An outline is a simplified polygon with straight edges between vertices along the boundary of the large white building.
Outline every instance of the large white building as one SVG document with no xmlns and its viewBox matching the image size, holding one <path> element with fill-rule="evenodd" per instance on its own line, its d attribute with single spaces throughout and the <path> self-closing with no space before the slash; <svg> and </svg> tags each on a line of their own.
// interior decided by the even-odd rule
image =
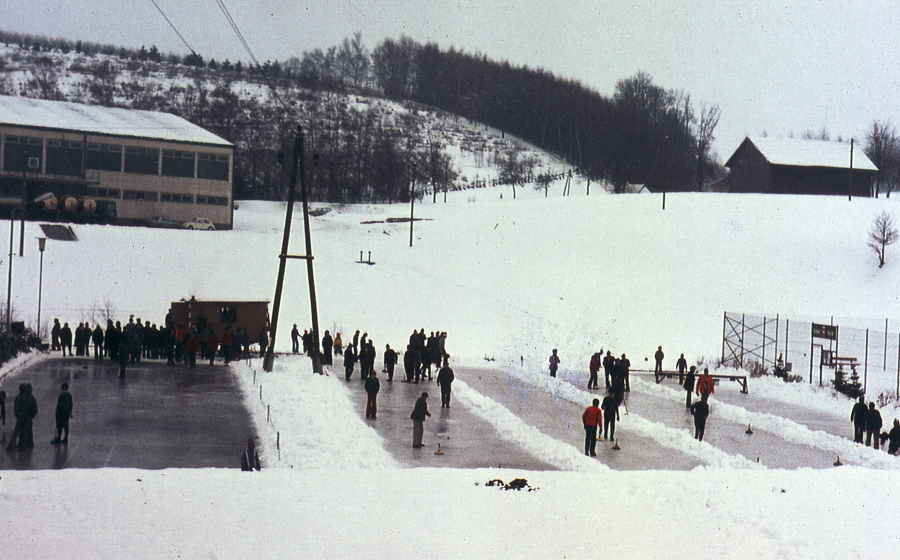
<svg viewBox="0 0 900 560">
<path fill-rule="evenodd" d="M 23 183 L 27 202 L 49 192 L 62 202 L 67 196 L 79 200 L 92 199 L 105 207 L 115 207 L 116 223 L 140 225 L 158 216 L 181 223 L 199 217 L 208 219 L 221 229 L 230 229 L 233 224 L 233 144 L 173 114 L 5 96 L 0 96 L 0 212 L 23 202 Z"/>
</svg>

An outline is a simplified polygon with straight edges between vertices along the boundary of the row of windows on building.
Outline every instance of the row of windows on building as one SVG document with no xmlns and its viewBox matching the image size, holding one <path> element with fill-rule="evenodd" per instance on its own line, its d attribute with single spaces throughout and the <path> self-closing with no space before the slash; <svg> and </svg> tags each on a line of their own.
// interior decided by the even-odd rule
<svg viewBox="0 0 900 560">
<path fill-rule="evenodd" d="M 99 188 L 87 187 L 86 195 L 97 198 L 112 199 L 119 199 L 146 202 L 160 202 L 190 204 L 197 204 L 221 206 L 226 206 L 230 203 L 228 197 L 184 194 L 164 192 L 124 189 L 120 191 L 119 189 Z"/>
<path fill-rule="evenodd" d="M 82 165 L 89 170 L 95 170 L 227 181 L 229 173 L 229 159 L 227 155 L 188 151 L 169 150 L 101 143 L 86 143 L 76 141 L 47 139 L 46 151 L 45 174 L 79 177 L 83 172 Z M 13 172 L 41 172 L 41 161 L 44 156 L 44 138 L 4 135 L 3 170 Z"/>
</svg>

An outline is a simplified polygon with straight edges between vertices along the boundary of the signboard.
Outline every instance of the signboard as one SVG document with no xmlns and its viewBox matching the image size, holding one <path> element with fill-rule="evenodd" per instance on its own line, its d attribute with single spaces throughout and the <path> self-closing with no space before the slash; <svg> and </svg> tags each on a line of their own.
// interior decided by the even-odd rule
<svg viewBox="0 0 900 560">
<path fill-rule="evenodd" d="M 823 338 L 829 340 L 836 341 L 838 336 L 838 326 L 817 324 L 813 323 L 812 326 L 812 337 Z"/>
</svg>

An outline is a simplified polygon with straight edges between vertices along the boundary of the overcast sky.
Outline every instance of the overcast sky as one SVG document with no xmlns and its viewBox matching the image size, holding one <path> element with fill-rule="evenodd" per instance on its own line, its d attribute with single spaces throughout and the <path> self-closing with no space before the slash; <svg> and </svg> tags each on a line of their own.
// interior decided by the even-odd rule
<svg viewBox="0 0 900 560">
<path fill-rule="evenodd" d="M 258 60 L 284 60 L 316 47 L 328 48 L 359 29 L 369 49 L 385 38 L 406 35 L 416 40 L 486 54 L 492 59 L 546 69 L 561 77 L 574 78 L 604 94 L 612 94 L 615 83 L 643 69 L 661 86 L 688 91 L 697 105 L 718 103 L 722 111 L 715 148 L 724 162 L 746 135 L 786 136 L 826 127 L 834 137 L 863 139 L 872 119 L 888 120 L 900 127 L 900 3 L 896 0 L 777 2 L 768 0 L 740 1 L 631 2 L 599 0 L 563 2 L 520 0 L 514 4 L 495 0 L 412 2 L 361 0 L 223 0 Z M 156 45 L 165 52 L 189 52 L 150 0 L 1 0 L 0 29 L 135 47 Z M 155 0 L 192 48 L 208 59 L 249 60 L 215 0 Z"/>
</svg>

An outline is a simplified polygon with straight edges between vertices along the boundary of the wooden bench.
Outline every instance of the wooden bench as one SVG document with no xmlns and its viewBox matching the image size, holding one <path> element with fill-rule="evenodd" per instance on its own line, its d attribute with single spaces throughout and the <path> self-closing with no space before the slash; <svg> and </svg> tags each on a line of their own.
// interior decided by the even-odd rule
<svg viewBox="0 0 900 560">
<path fill-rule="evenodd" d="M 731 375 L 709 374 L 716 384 L 721 380 L 736 381 L 741 385 L 743 394 L 748 394 L 748 389 L 747 376 L 743 375 Z M 681 375 L 676 371 L 664 371 L 657 373 L 646 370 L 646 373 L 654 373 L 657 385 L 664 379 L 676 377 L 683 378 L 687 374 Z M 700 374 L 695 374 L 695 378 L 699 378 Z"/>
</svg>

